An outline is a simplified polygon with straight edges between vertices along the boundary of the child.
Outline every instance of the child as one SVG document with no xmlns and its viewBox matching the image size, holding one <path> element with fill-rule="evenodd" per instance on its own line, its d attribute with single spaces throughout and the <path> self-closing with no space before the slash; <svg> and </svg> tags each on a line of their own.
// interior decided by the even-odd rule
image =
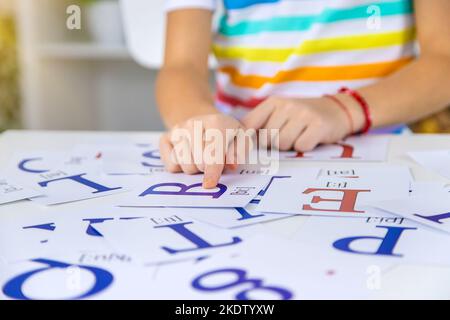
<svg viewBox="0 0 450 320">
<path fill-rule="evenodd" d="M 279 130 L 279 150 L 311 151 L 319 144 L 336 142 L 351 134 L 366 133 L 372 128 L 379 128 L 411 122 L 449 106 L 450 99 L 450 0 L 440 0 L 223 0 L 224 10 L 216 32 L 212 32 L 213 11 L 219 7 L 219 0 L 167 0 L 168 17 L 165 62 L 158 77 L 157 96 L 161 114 L 170 131 L 162 137 L 160 146 L 162 158 L 169 172 L 204 173 L 203 186 L 214 189 L 226 165 L 229 150 L 225 146 L 223 163 L 205 163 L 192 155 L 187 162 L 170 155 L 175 147 L 180 144 L 195 153 L 190 139 L 173 140 L 171 134 L 174 130 L 182 128 L 192 132 L 195 121 L 201 121 L 205 131 L 211 128 L 222 130 L 244 128 Z M 218 61 L 215 98 L 208 87 L 208 57 L 211 47 Z"/>
</svg>

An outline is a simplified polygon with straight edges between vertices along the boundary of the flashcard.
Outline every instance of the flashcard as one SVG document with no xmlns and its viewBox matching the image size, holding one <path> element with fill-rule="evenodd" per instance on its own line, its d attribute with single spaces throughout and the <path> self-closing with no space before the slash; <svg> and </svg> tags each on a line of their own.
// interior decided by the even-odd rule
<svg viewBox="0 0 450 320">
<path fill-rule="evenodd" d="M 149 177 L 149 183 L 138 190 L 138 192 L 131 192 L 128 196 L 123 198 L 117 205 L 127 207 L 161 207 L 159 206 L 172 207 L 244 207 L 266 186 L 270 179 L 267 174 L 251 173 L 244 170 L 235 173 L 227 173 L 222 176 L 216 189 L 206 190 L 202 188 L 202 175 L 197 175 L 193 176 L 182 174 L 177 174 L 163 173 Z"/>
<path fill-rule="evenodd" d="M 72 157 L 84 157 L 90 159 L 96 159 L 101 165 L 101 172 L 112 175 L 121 175 L 150 174 L 160 172 L 164 172 L 164 166 L 160 158 L 158 142 L 152 143 L 139 143 L 94 145 L 88 144 L 76 146 L 71 153 Z"/>
<path fill-rule="evenodd" d="M 267 194 L 262 198 L 261 202 L 257 208 L 258 211 L 263 212 L 294 214 L 334 216 L 347 217 L 362 217 L 370 215 L 367 211 L 365 207 L 368 203 L 379 200 L 390 199 L 394 199 L 400 197 L 405 197 L 409 196 L 410 181 L 404 171 L 400 171 L 398 175 L 392 174 L 384 179 L 377 177 L 374 179 L 341 179 L 339 178 L 319 179 L 315 181 L 304 179 L 300 176 L 295 176 L 290 179 L 282 179 L 275 181 Z"/>
<path fill-rule="evenodd" d="M 35 257 L 46 256 L 51 253 L 80 252 L 93 252 L 110 250 L 111 246 L 95 227 L 110 220 L 116 222 L 152 217 L 156 212 L 146 209 L 102 207 L 88 209 L 75 209 L 71 210 L 63 209 L 58 210 L 51 214 L 43 214 L 43 210 L 36 210 L 33 215 L 23 214 L 9 215 L 0 219 L 0 224 L 3 230 L 0 236 L 0 256 L 4 256 L 8 261 L 13 261 Z M 12 241 L 14 245 L 10 246 Z"/>
<path fill-rule="evenodd" d="M 428 226 L 437 229 L 450 233 L 450 193 L 441 191 L 440 193 L 435 193 L 434 195 L 420 196 L 411 196 L 407 198 L 375 202 L 372 205 L 377 208 L 391 213 L 417 222 Z"/>
<path fill-rule="evenodd" d="M 43 195 L 36 190 L 23 186 L 15 182 L 13 179 L 9 178 L 0 177 L 0 204 L 4 204 L 8 203 Z"/>
<path fill-rule="evenodd" d="M 158 289 L 152 285 L 155 269 L 147 267 L 139 267 L 134 264 L 131 257 L 123 254 L 112 252 L 100 252 L 88 254 L 67 254 L 56 257 L 52 256 L 44 256 L 9 265 L 0 276 L 0 300 L 105 300 L 128 299 L 158 299 Z"/>
<path fill-rule="evenodd" d="M 61 170 L 49 171 L 30 175 L 25 179 L 21 179 L 20 182 L 25 184 L 40 191 L 45 196 L 35 197 L 30 200 L 45 205 L 53 205 L 106 196 L 129 191 L 121 185 L 117 184 L 113 178 L 101 176 L 81 171 L 75 172 L 70 169 L 59 169 Z"/>
<path fill-rule="evenodd" d="M 445 183 L 427 182 L 412 182 L 411 185 L 410 196 L 428 196 L 432 197 L 437 194 L 448 192 L 450 192 L 450 191 L 448 187 Z M 450 196 L 450 193 L 447 194 Z"/>
<path fill-rule="evenodd" d="M 226 228 L 238 228 L 260 223 L 283 219 L 291 217 L 291 215 L 280 216 L 279 214 L 257 212 L 257 207 L 260 202 L 262 197 L 267 193 L 275 180 L 280 179 L 289 179 L 294 171 L 283 170 L 284 175 L 272 176 L 267 186 L 259 192 L 256 198 L 252 200 L 246 207 L 242 208 L 183 208 L 181 211 L 196 220 L 211 224 L 217 227 Z M 317 173 L 314 169 L 311 173 L 311 179 Z"/>
<path fill-rule="evenodd" d="M 447 286 L 450 282 L 450 268 L 443 266 L 437 266 L 410 264 L 403 264 L 395 267 L 383 274 L 382 284 L 377 292 L 372 298 L 375 300 L 450 300 L 450 293 Z"/>
<path fill-rule="evenodd" d="M 108 207 L 95 207 L 88 209 L 63 210 L 58 213 L 60 219 L 55 225 L 59 231 L 53 238 L 53 242 L 63 247 L 72 252 L 90 252 L 103 251 L 112 249 L 110 242 L 106 240 L 102 233 L 99 231 L 98 227 L 103 224 L 109 222 L 119 224 L 124 221 L 139 220 L 149 219 L 167 209 L 143 208 L 130 208 Z"/>
<path fill-rule="evenodd" d="M 330 259 L 316 253 L 316 248 L 265 236 L 259 236 L 250 240 L 239 248 L 239 253 L 234 257 L 215 256 L 187 266 L 175 264 L 159 269 L 153 286 L 159 287 L 160 299 L 189 299 L 210 300 L 214 299 L 233 300 L 265 300 L 348 299 L 359 299 L 366 298 L 371 293 L 366 284 L 367 278 L 366 269 L 359 266 L 345 265 L 337 265 Z"/>
<path fill-rule="evenodd" d="M 161 211 L 167 211 L 167 209 L 143 208 L 126 208 L 107 206 L 99 206 L 97 207 L 90 207 L 87 209 L 80 209 L 64 210 L 58 211 L 59 221 L 63 221 L 60 224 L 58 221 L 58 227 L 61 224 L 73 225 L 80 231 L 72 231 L 72 233 L 78 232 L 77 237 L 84 236 L 89 237 L 86 240 L 94 238 L 103 238 L 103 235 L 95 228 L 98 226 L 106 222 L 112 221 L 116 222 L 141 219 L 152 218 L 156 213 L 160 213 Z M 87 243 L 88 247 L 91 244 Z M 81 222 L 85 224 L 80 224 Z"/>
<path fill-rule="evenodd" d="M 21 180 L 29 178 L 31 176 L 42 174 L 64 168 L 64 169 L 73 171 L 82 170 L 88 170 L 93 173 L 99 164 L 94 156 L 83 154 L 79 152 L 78 153 L 70 152 L 71 153 L 63 152 L 43 151 L 41 152 L 30 152 L 17 154 L 13 156 L 9 163 L 7 171 L 10 177 L 16 177 Z"/>
<path fill-rule="evenodd" d="M 158 172 L 164 172 L 164 166 L 160 158 L 158 145 L 146 144 L 138 144 L 130 146 L 110 146 L 102 149 L 103 169 L 106 174 L 148 174 Z"/>
<path fill-rule="evenodd" d="M 390 136 L 376 135 L 368 135 L 366 136 L 353 136 L 346 139 L 339 143 L 328 145 L 322 145 L 310 152 L 280 152 L 280 156 L 281 160 L 316 161 L 372 161 L 381 162 L 386 160 L 390 140 Z"/>
<path fill-rule="evenodd" d="M 310 217 L 304 225 L 292 239 L 306 245 L 318 246 L 318 252 L 331 260 L 349 265 L 360 264 L 365 264 L 369 267 L 383 271 L 395 265 L 405 263 L 415 263 L 441 265 L 450 265 L 450 249 L 448 245 L 449 236 L 442 232 L 436 232 L 427 227 L 397 216 L 383 217 L 377 214 L 376 209 L 371 209 L 376 216 L 365 218 L 344 218 Z"/>
<path fill-rule="evenodd" d="M 2 229 L 0 236 L 0 255 L 7 261 L 15 261 L 49 255 L 62 254 L 69 252 L 88 252 L 98 250 L 105 250 L 110 248 L 109 243 L 104 240 L 96 231 L 92 226 L 97 223 L 101 223 L 102 218 L 88 219 L 93 216 L 86 212 L 84 214 L 85 218 L 80 218 L 76 217 L 76 211 L 62 211 L 55 214 L 49 214 L 38 208 L 31 214 L 17 212 L 13 215 L 2 215 L 0 222 Z M 128 216 L 122 214 L 123 219 Z M 97 213 L 96 217 L 102 216 Z"/>
<path fill-rule="evenodd" d="M 0 256 L 5 261 L 10 262 L 57 253 L 55 251 L 58 247 L 52 245 L 54 236 L 55 224 L 40 216 L 35 217 L 21 214 L 17 214 L 9 216 L 2 217 L 0 221 L 1 228 L 0 237 Z"/>
<path fill-rule="evenodd" d="M 216 252 L 225 251 L 242 243 L 247 237 L 251 237 L 253 230 L 256 235 L 258 228 L 250 227 L 243 231 L 226 231 L 178 214 L 173 215 L 171 211 L 164 208 L 152 208 L 154 215 L 150 218 L 117 222 L 107 221 L 94 227 L 113 245 L 116 250 L 129 253 L 145 264 L 156 264 L 165 262 L 178 261 L 200 257 Z"/>
<path fill-rule="evenodd" d="M 33 197 L 32 201 L 47 205 L 57 204 L 87 199 L 127 191 L 121 186 L 110 187 L 101 184 L 114 182 L 109 178 L 99 177 L 98 170 L 99 163 L 95 161 L 95 158 L 73 153 L 69 155 L 67 152 L 32 152 L 32 153 L 16 154 L 10 162 L 8 169 L 8 174 L 13 177 L 20 183 L 33 189 L 43 194 L 43 196 Z"/>
<path fill-rule="evenodd" d="M 69 218 L 64 219 L 59 219 L 55 224 L 56 228 L 52 237 L 51 247 L 56 247 L 54 251 L 56 251 L 62 248 L 67 252 L 76 253 L 80 253 L 95 252 L 111 250 L 112 246 L 104 238 L 100 233 L 96 232 L 95 226 L 97 223 L 101 223 L 102 219 L 91 219 L 89 218 L 77 220 Z M 105 217 L 105 221 L 107 221 Z"/>
<path fill-rule="evenodd" d="M 269 213 L 263 213 L 256 211 L 259 201 L 253 200 L 244 208 L 187 208 L 177 209 L 196 220 L 198 220 L 215 226 L 221 228 L 230 228 L 228 229 L 243 227 L 256 224 L 282 219 L 288 218 L 292 215 L 284 215 Z"/>
<path fill-rule="evenodd" d="M 426 168 L 450 180 L 450 150 L 435 150 L 433 151 L 421 151 L 409 152 L 408 154 L 413 160 L 421 165 Z"/>
</svg>

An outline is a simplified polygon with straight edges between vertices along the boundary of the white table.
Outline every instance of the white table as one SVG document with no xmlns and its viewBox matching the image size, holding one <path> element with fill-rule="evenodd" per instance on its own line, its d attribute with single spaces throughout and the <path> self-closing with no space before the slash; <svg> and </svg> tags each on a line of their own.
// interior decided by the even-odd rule
<svg viewBox="0 0 450 320">
<path fill-rule="evenodd" d="M 146 133 L 142 132 L 130 133 L 108 132 L 60 132 L 38 131 L 8 131 L 0 136 L 0 167 L 4 168 L 11 156 L 16 152 L 22 151 L 43 150 L 55 151 L 68 150 L 78 143 L 102 143 L 114 140 L 121 142 L 144 139 L 158 133 Z M 450 267 L 406 265 L 393 268 L 383 279 L 382 288 L 375 294 L 380 298 L 427 298 L 450 299 Z M 450 135 L 412 135 L 410 136 L 395 136 L 391 142 L 388 159 L 388 163 L 393 164 L 407 165 L 411 168 L 416 181 L 423 181 L 450 182 L 439 176 L 424 169 L 413 162 L 404 154 L 408 151 L 419 150 L 450 149 Z M 0 219 L 7 218 L 13 218 L 19 215 L 28 215 L 56 213 L 60 208 L 56 207 L 41 207 L 27 201 L 23 201 L 9 205 L 0 206 Z M 303 217 L 294 217 L 261 225 L 267 232 L 288 238 L 290 234 L 297 231 L 306 218 Z M 83 201 L 64 205 L 64 208 L 87 208 L 108 203 L 113 196 Z M 285 166 L 317 166 L 325 163 L 315 162 L 287 162 Z M 375 162 L 363 165 L 376 166 Z"/>
</svg>

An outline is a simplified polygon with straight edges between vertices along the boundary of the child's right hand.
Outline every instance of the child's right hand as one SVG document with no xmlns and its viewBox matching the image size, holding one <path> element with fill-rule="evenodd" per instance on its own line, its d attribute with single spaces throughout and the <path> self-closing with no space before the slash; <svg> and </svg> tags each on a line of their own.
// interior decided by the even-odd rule
<svg viewBox="0 0 450 320">
<path fill-rule="evenodd" d="M 203 187 L 209 189 L 216 187 L 222 173 L 225 168 L 236 169 L 237 165 L 235 149 L 232 143 L 239 129 L 243 127 L 239 121 L 229 116 L 219 113 L 192 118 L 174 127 L 168 132 L 163 135 L 160 141 L 160 148 L 161 158 L 165 166 L 167 171 L 174 173 L 181 172 L 188 174 L 204 173 L 203 183 Z M 216 136 L 208 136 L 215 133 L 222 139 L 219 144 L 215 140 Z M 198 137 L 200 133 L 204 139 L 200 140 Z M 213 155 L 214 160 L 211 159 Z"/>
</svg>

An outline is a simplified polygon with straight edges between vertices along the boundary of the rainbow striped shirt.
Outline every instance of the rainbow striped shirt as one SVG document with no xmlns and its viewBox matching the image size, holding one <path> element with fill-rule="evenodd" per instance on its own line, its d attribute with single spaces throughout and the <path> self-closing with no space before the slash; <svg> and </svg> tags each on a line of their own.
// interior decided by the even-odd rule
<svg viewBox="0 0 450 320">
<path fill-rule="evenodd" d="M 413 60 L 416 54 L 415 45 L 414 9 L 412 0 L 226 0 L 220 3 L 210 0 L 167 0 L 167 10 L 193 7 L 214 10 L 222 8 L 220 18 L 214 36 L 213 51 L 218 61 L 217 76 L 217 103 L 224 111 L 231 111 L 238 116 L 250 108 L 254 107 L 270 95 L 292 97 L 316 97 L 328 93 L 334 93 L 342 86 L 357 88 L 370 84 L 398 70 Z"/>
</svg>

